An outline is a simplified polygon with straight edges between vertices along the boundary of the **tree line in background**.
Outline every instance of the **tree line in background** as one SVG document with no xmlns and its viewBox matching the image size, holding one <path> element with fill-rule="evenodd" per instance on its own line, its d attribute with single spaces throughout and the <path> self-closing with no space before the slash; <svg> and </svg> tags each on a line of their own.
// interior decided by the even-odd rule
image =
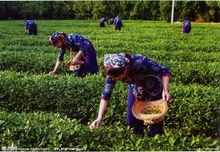
<svg viewBox="0 0 220 152">
<path fill-rule="evenodd" d="M 9 1 L 5 2 L 3 0 L 0 4 L 0 20 L 9 19 L 22 19 L 26 18 L 41 19 L 99 19 L 104 16 L 110 18 L 119 15 L 123 19 L 130 19 L 137 20 L 135 19 L 150 20 L 163 20 L 170 21 L 171 13 L 172 1 L 36 1 L 32 2 L 22 1 Z M 220 1 L 175 1 L 175 15 L 174 17 L 175 21 L 182 21 L 185 16 L 189 16 L 191 20 L 212 21 L 216 22 L 220 20 Z"/>
</svg>

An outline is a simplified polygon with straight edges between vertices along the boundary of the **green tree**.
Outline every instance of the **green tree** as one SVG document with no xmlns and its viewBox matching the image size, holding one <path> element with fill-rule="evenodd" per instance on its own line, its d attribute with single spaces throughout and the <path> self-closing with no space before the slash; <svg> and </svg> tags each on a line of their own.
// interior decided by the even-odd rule
<svg viewBox="0 0 220 152">
<path fill-rule="evenodd" d="M 203 18 L 205 20 L 207 20 L 208 10 L 208 6 L 207 6 L 205 1 L 199 1 L 197 2 L 193 2 L 195 3 L 194 7 L 196 16 L 196 19 Z"/>
<path fill-rule="evenodd" d="M 128 1 L 130 0 L 122 1 L 111 1 L 106 1 L 42 1 L 30 2 L 26 1 L 18 2 L 14 1 L 0 2 L 0 19 L 22 19 L 25 17 L 29 18 L 32 17 L 35 19 L 95 19 L 99 19 L 104 16 L 110 18 L 114 17 L 118 15 L 123 19 L 132 19 L 163 20 L 170 21 L 172 1 L 151 1 L 149 0 L 145 1 L 141 0 L 137 1 Z M 188 1 L 175 1 L 175 10 L 174 19 L 177 20 L 177 19 L 182 20 L 185 16 L 189 16 L 191 20 L 195 20 L 202 17 L 207 21 L 220 21 L 220 1 Z"/>
<path fill-rule="evenodd" d="M 107 6 L 105 2 L 103 1 L 97 1 L 95 2 L 94 2 L 92 14 L 93 14 L 93 18 L 95 19 L 99 19 L 102 18 L 102 17 L 107 15 L 106 10 L 107 10 Z"/>
<path fill-rule="evenodd" d="M 43 3 L 45 2 L 38 2 L 34 1 L 36 2 L 22 2 L 22 9 L 20 11 L 23 15 L 24 17 L 28 18 L 32 17 L 37 18 L 42 18 L 45 13 L 47 9 L 47 6 Z"/>
<path fill-rule="evenodd" d="M 141 1 L 136 1 L 138 2 L 134 3 L 134 6 L 130 13 L 130 19 L 139 19 L 141 15 L 139 15 L 143 13 L 141 9 L 142 3 Z"/>
<path fill-rule="evenodd" d="M 219 19 L 219 14 L 220 16 L 219 11 L 219 5 L 218 7 L 219 2 L 215 1 L 206 1 L 206 5 L 207 4 L 209 8 L 208 12 L 210 16 L 209 20 L 212 21 L 218 21 Z"/>
<path fill-rule="evenodd" d="M 130 13 L 130 18 L 133 19 L 151 19 L 152 15 L 151 4 L 149 1 L 137 1 L 139 2 L 135 2 L 134 5 L 134 6 Z"/>
<path fill-rule="evenodd" d="M 23 15 L 20 10 L 22 9 L 21 7 L 23 3 L 24 2 L 18 2 L 14 1 L 12 2 L 0 2 L 0 9 L 1 7 L 0 13 L 1 19 L 16 19 L 23 18 Z"/>
<path fill-rule="evenodd" d="M 172 2 L 168 1 L 160 1 L 160 5 L 161 19 L 163 20 L 167 20 L 165 21 L 170 22 L 171 16 L 171 12 Z"/>
<path fill-rule="evenodd" d="M 196 3 L 192 1 L 184 1 L 183 4 L 182 8 L 182 12 L 180 13 L 180 17 L 183 18 L 186 16 L 188 16 L 191 20 L 195 20 L 196 18 L 195 9 Z"/>
<path fill-rule="evenodd" d="M 150 12 L 151 13 L 148 17 L 147 19 L 154 20 L 159 20 L 160 18 L 160 11 L 159 7 L 160 9 L 159 1 L 150 1 L 149 4 L 149 8 L 151 9 Z"/>
<path fill-rule="evenodd" d="M 6 3 L 8 2 L 1 1 L 0 4 L 0 19 L 7 19 Z"/>
<path fill-rule="evenodd" d="M 130 12 L 133 8 L 134 2 L 130 1 L 121 1 L 116 5 L 116 7 L 117 5 L 116 10 L 117 13 L 115 13 L 115 17 L 116 15 L 120 15 L 121 18 L 125 19 L 129 19 L 130 15 Z M 119 11 L 121 13 L 118 13 Z"/>
</svg>

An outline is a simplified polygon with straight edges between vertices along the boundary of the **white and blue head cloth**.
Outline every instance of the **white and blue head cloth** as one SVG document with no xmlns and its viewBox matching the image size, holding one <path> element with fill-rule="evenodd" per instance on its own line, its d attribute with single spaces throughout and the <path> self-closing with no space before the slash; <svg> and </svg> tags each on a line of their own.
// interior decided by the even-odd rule
<svg viewBox="0 0 220 152">
<path fill-rule="evenodd" d="M 67 35 L 63 32 L 59 32 L 57 33 L 51 34 L 49 38 L 49 41 L 56 41 L 60 39 L 62 37 L 66 37 Z"/>
<path fill-rule="evenodd" d="M 107 69 L 117 69 L 124 68 L 128 63 L 128 59 L 126 57 L 125 53 L 121 53 L 119 54 L 106 54 L 104 57 L 104 68 Z"/>
<path fill-rule="evenodd" d="M 61 35 L 58 33 L 53 33 L 55 34 L 51 34 L 49 38 L 49 41 L 55 41 L 59 39 L 60 39 Z"/>
</svg>

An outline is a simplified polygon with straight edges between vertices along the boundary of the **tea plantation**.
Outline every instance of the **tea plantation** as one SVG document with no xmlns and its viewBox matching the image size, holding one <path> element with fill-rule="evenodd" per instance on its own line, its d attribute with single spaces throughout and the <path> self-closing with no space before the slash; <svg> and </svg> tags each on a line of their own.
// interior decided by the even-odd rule
<svg viewBox="0 0 220 152">
<path fill-rule="evenodd" d="M 173 24 L 155 21 L 124 21 L 125 27 L 120 31 L 114 31 L 112 27 L 98 28 L 98 21 L 92 20 L 87 21 L 59 20 L 37 20 L 38 30 L 38 36 L 29 36 L 24 33 L 23 21 L 0 21 L 0 147 L 6 147 L 15 146 L 19 148 L 47 148 L 51 150 L 65 148 L 78 148 L 82 150 L 148 150 L 220 150 L 219 136 L 220 132 L 220 88 L 220 24 L 203 24 L 193 23 L 191 34 L 180 34 L 181 24 Z M 102 75 L 103 59 L 105 53 L 120 53 L 118 52 L 136 53 L 144 55 L 168 67 L 171 71 L 170 92 L 173 99 L 169 106 L 169 110 L 164 122 L 166 132 L 160 136 L 150 137 L 137 135 L 131 130 L 126 129 L 125 121 L 126 113 L 127 85 L 120 82 L 117 83 L 112 96 L 109 107 L 101 126 L 96 130 L 90 130 L 89 125 L 97 116 L 101 94 L 105 79 Z M 81 34 L 93 42 L 97 52 L 100 69 L 98 74 L 79 79 L 69 72 L 67 68 L 63 66 L 57 75 L 53 76 L 47 74 L 53 69 L 59 50 L 48 45 L 49 34 L 61 31 L 68 33 L 76 33 Z M 68 52 L 65 57 L 65 62 L 69 60 Z"/>
</svg>

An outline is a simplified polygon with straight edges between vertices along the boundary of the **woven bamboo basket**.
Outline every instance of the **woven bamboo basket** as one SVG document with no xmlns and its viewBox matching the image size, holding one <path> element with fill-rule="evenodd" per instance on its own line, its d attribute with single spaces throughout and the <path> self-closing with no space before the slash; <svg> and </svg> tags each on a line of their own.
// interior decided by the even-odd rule
<svg viewBox="0 0 220 152">
<path fill-rule="evenodd" d="M 163 120 L 168 110 L 168 106 L 167 101 L 163 101 L 162 99 L 153 101 L 141 101 L 140 99 L 136 99 L 136 100 L 132 107 L 132 112 L 135 117 L 140 120 L 143 120 L 145 125 L 151 124 L 155 124 Z"/>
</svg>

